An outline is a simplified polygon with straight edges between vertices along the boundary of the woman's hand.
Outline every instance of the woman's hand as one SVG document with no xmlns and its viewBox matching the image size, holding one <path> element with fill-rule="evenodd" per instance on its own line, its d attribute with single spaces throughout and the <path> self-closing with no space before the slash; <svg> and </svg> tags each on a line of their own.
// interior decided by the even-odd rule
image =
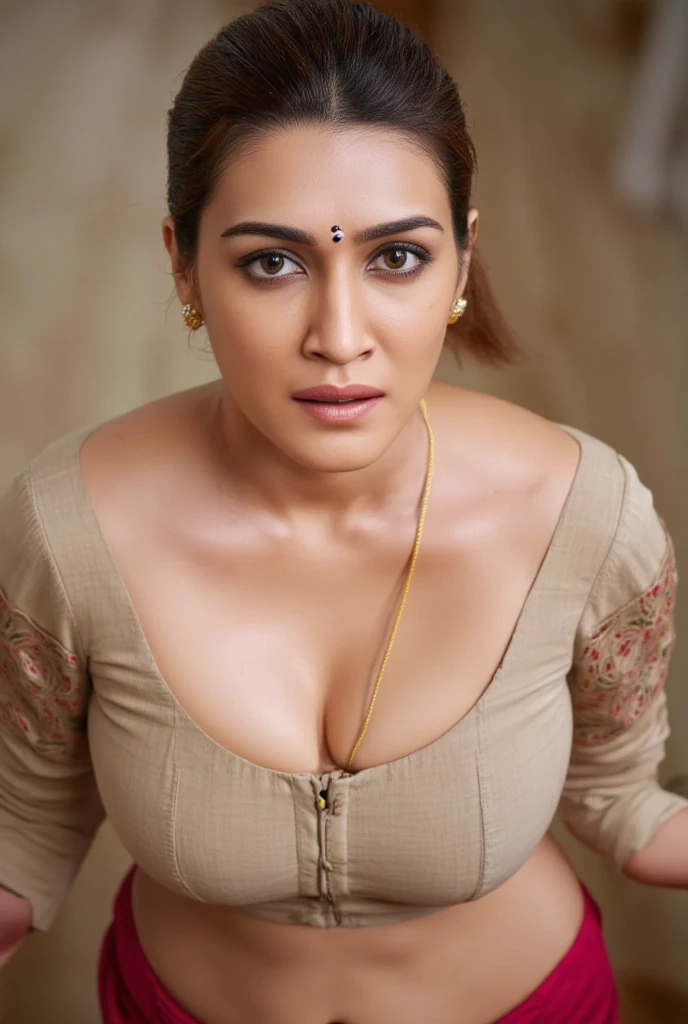
<svg viewBox="0 0 688 1024">
<path fill-rule="evenodd" d="M 688 807 L 675 814 L 665 822 L 646 846 L 631 856 L 624 866 L 624 872 L 629 878 L 645 884 L 663 887 L 688 889 Z"/>
<path fill-rule="evenodd" d="M 29 901 L 6 890 L 0 888 L 0 967 L 4 966 L 19 947 L 31 929 L 32 919 L 32 909 Z"/>
</svg>

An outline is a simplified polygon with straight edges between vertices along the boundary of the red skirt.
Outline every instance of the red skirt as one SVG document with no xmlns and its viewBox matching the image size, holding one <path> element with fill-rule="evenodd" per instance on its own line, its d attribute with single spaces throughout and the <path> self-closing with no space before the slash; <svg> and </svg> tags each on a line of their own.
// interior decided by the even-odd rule
<svg viewBox="0 0 688 1024">
<path fill-rule="evenodd" d="M 583 921 L 573 945 L 543 983 L 522 1003 L 494 1024 L 619 1024 L 618 998 L 602 932 L 600 909 L 584 886 L 585 908 Z M 99 996 L 103 1024 L 202 1024 L 179 1006 L 161 984 L 147 960 L 139 943 L 133 919 L 131 895 L 134 869 L 126 877 L 115 900 L 114 916 L 102 945 L 99 969 Z"/>
</svg>

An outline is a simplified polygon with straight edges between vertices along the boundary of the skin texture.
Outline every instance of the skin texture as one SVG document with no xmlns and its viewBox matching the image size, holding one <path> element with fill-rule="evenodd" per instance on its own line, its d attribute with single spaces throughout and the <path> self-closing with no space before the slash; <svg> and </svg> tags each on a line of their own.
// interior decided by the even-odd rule
<svg viewBox="0 0 688 1024">
<path fill-rule="evenodd" d="M 390 131 L 364 129 L 337 134 L 313 127 L 275 133 L 228 165 L 202 218 L 195 266 L 181 262 L 169 218 L 163 228 L 180 301 L 201 310 L 220 372 L 218 382 L 149 404 L 98 428 L 85 443 L 80 464 L 86 486 L 163 678 L 190 716 L 219 743 L 252 762 L 281 771 L 321 771 L 346 764 L 368 702 L 414 536 L 427 459 L 427 435 L 417 406 L 425 395 L 436 434 L 437 459 L 429 512 L 411 596 L 355 770 L 399 758 L 435 740 L 469 711 L 495 673 L 556 525 L 578 465 L 579 447 L 569 435 L 531 413 L 497 399 L 431 381 L 443 344 L 451 304 L 464 291 L 471 254 L 456 251 L 448 196 L 433 160 Z M 411 922 L 374 928 L 324 930 L 252 920 L 231 910 L 178 898 L 139 872 L 134 889 L 134 913 L 141 944 L 154 969 L 175 998 L 204 1024 L 418 1024 L 488 1024 L 520 1002 L 545 978 L 575 939 L 583 909 L 579 884 L 561 849 L 548 836 L 516 875 L 488 897 Z M 354 382 L 381 387 L 386 398 L 356 423 L 334 427 L 311 418 L 290 396 L 297 388 Z M 222 237 L 226 229 L 248 220 L 290 225 L 315 236 L 313 246 L 264 237 Z M 358 244 L 355 234 L 374 225 L 419 214 L 441 224 Z M 280 250 L 286 262 L 253 263 L 253 273 L 286 275 L 264 284 L 236 264 L 265 248 Z M 397 276 L 417 262 L 389 256 L 403 244 L 421 245 L 433 258 L 416 276 Z M 330 228 L 337 224 L 345 238 L 333 244 Z M 477 213 L 470 212 L 471 243 L 477 231 Z"/>
</svg>

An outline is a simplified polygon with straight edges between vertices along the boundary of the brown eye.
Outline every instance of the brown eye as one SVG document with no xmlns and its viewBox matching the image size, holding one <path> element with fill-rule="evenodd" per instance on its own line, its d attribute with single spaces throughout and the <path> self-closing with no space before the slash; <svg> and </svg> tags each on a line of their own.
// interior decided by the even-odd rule
<svg viewBox="0 0 688 1024">
<path fill-rule="evenodd" d="M 382 255 L 389 270 L 399 270 L 404 268 L 409 254 L 408 250 L 402 249 L 389 249 Z"/>
<path fill-rule="evenodd" d="M 286 259 L 278 254 L 269 254 L 264 256 L 260 260 L 260 265 L 263 270 L 271 276 L 276 275 L 279 271 L 283 269 Z"/>
<path fill-rule="evenodd" d="M 385 273 L 390 277 L 407 278 L 418 273 L 423 269 L 423 265 L 429 263 L 432 258 L 430 254 L 422 248 L 405 244 L 393 244 L 379 252 L 375 258 L 376 269 Z"/>
<path fill-rule="evenodd" d="M 285 280 L 305 275 L 303 268 L 292 258 L 278 250 L 269 250 L 247 255 L 235 265 L 240 269 L 251 279 L 255 281 L 266 282 Z"/>
</svg>

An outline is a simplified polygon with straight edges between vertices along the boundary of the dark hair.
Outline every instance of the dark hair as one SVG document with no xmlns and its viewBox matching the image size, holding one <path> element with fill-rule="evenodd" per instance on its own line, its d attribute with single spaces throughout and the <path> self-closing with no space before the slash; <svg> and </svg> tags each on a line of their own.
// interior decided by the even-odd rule
<svg viewBox="0 0 688 1024">
<path fill-rule="evenodd" d="M 445 181 L 452 208 L 454 236 L 461 252 L 468 244 L 467 216 L 476 162 L 474 147 L 467 130 L 462 102 L 455 82 L 419 36 L 407 26 L 366 3 L 347 0 L 274 0 L 230 23 L 200 50 L 188 70 L 168 116 L 168 204 L 181 257 L 191 267 L 195 261 L 200 217 L 230 156 L 267 132 L 296 125 L 323 124 L 342 129 L 357 126 L 382 126 L 402 132 L 434 159 Z M 496 306 L 483 265 L 474 253 L 466 293 L 468 305 L 464 318 L 448 332 L 456 350 L 467 349 L 484 362 L 501 363 L 513 361 L 518 349 Z"/>
</svg>

